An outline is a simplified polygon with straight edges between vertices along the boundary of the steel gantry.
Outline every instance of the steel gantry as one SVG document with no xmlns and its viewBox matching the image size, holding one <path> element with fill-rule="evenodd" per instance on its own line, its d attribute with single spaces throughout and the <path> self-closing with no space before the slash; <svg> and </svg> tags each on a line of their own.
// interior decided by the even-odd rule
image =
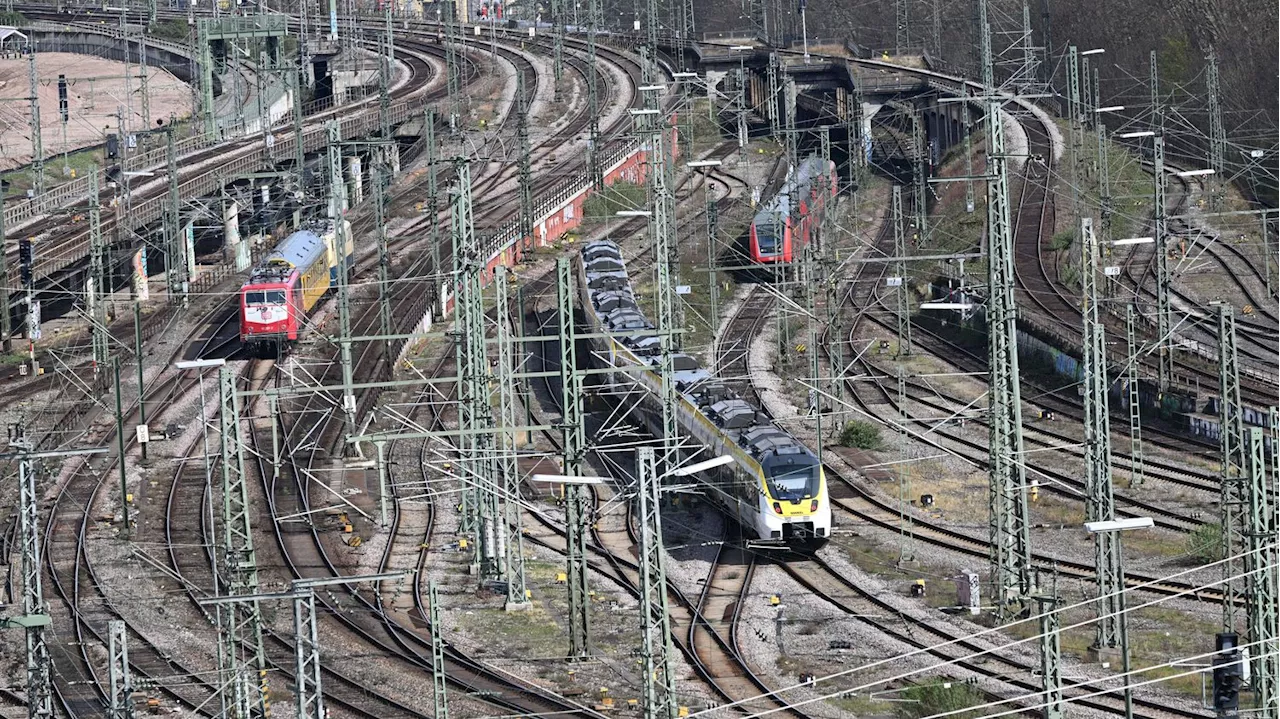
<svg viewBox="0 0 1280 719">
<path fill-rule="evenodd" d="M 1157 297 L 1157 330 L 1158 380 L 1160 392 L 1166 392 L 1173 378 L 1173 344 L 1171 334 L 1171 312 L 1170 289 L 1171 280 L 1168 262 L 1168 226 L 1166 212 L 1166 180 L 1164 170 L 1164 137 L 1156 136 L 1153 142 L 1154 188 L 1153 202 L 1155 246 L 1157 273 L 1156 291 Z"/>
<path fill-rule="evenodd" d="M 558 103 L 562 101 L 561 83 L 563 78 L 564 59 L 565 9 L 565 0 L 550 0 L 550 11 L 552 18 L 553 52 L 553 80 L 554 84 L 553 95 L 554 102 Z"/>
<path fill-rule="evenodd" d="M 459 131 L 461 122 L 461 59 L 459 49 L 461 41 L 454 3 L 442 3 L 441 6 L 445 21 L 445 37 L 444 41 L 446 53 L 448 103 L 449 111 L 449 127 L 451 135 Z"/>
<path fill-rule="evenodd" d="M 435 581 L 430 581 L 428 585 L 428 595 L 431 650 L 432 654 L 431 661 L 433 689 L 433 719 L 448 719 L 447 678 L 445 667 L 445 643 L 443 638 L 442 615 Z"/>
<path fill-rule="evenodd" d="M 378 259 L 378 297 L 380 334 L 385 338 L 390 336 L 393 332 L 391 271 L 390 266 L 391 262 L 386 215 L 386 198 L 389 181 L 389 169 L 383 163 L 376 163 L 372 169 L 373 198 Z M 384 346 L 389 347 L 390 339 L 383 339 Z"/>
<path fill-rule="evenodd" d="M 909 15 L 908 0 L 894 0 L 895 18 L 895 55 L 902 55 L 908 50 L 910 41 Z"/>
<path fill-rule="evenodd" d="M 404 578 L 404 571 L 376 574 L 292 580 L 288 595 L 277 595 L 280 599 L 292 599 L 294 611 L 295 649 L 295 688 L 297 715 L 298 719 L 326 719 L 329 715 L 324 703 L 318 621 L 315 590 L 321 587 L 343 586 L 366 582 L 379 583 L 386 580 Z"/>
<path fill-rule="evenodd" d="M 1247 500 L 1244 484 L 1245 480 L 1246 456 L 1234 311 L 1231 305 L 1222 302 L 1218 306 L 1219 377 L 1220 381 L 1219 416 L 1219 434 L 1221 458 L 1220 513 L 1223 565 L 1223 631 L 1235 632 L 1236 607 L 1241 587 L 1235 579 L 1240 563 L 1234 555 L 1243 544 L 1239 539 L 1243 532 L 1242 516 Z"/>
<path fill-rule="evenodd" d="M 500 526 L 507 594 L 506 605 L 507 609 L 527 608 L 528 603 L 521 517 L 522 481 L 517 454 L 518 445 L 515 428 L 522 423 L 517 411 L 514 348 L 515 343 L 511 333 L 509 300 L 511 277 L 506 266 L 500 265 L 495 269 L 494 280 L 497 358 L 495 382 L 499 396 L 499 417 L 505 430 L 497 434 L 499 441 L 497 460 L 500 492 L 503 511 Z"/>
<path fill-rule="evenodd" d="M 1077 218 L 1083 215 L 1081 188 L 1084 177 L 1083 165 L 1084 161 L 1084 121 L 1080 83 L 1080 58 L 1076 45 L 1069 45 L 1068 50 L 1067 68 L 1068 76 L 1068 118 L 1070 133 L 1068 148 L 1072 194 L 1072 217 Z"/>
<path fill-rule="evenodd" d="M 1206 89 L 1208 98 L 1209 132 L 1209 167 L 1215 171 L 1211 181 L 1210 209 L 1215 212 L 1220 211 L 1222 207 L 1225 184 L 1225 161 L 1227 140 L 1224 126 L 1220 95 L 1219 68 L 1216 50 L 1211 48 L 1207 59 L 1206 78 Z"/>
<path fill-rule="evenodd" d="M 131 719 L 136 715 L 132 696 L 134 690 L 129 662 L 126 626 L 123 620 L 109 620 L 108 625 L 108 664 L 109 686 L 108 718 L 113 719 Z"/>
<path fill-rule="evenodd" d="M 1280 607 L 1280 589 L 1277 578 L 1277 567 L 1280 563 L 1280 524 L 1277 520 L 1274 493 L 1275 481 L 1267 466 L 1263 428 L 1249 427 L 1247 437 L 1248 475 L 1246 527 L 1244 531 L 1247 549 L 1245 567 L 1248 578 L 1248 637 L 1255 646 L 1250 653 L 1251 683 L 1258 712 L 1254 716 L 1264 719 L 1276 719 L 1280 700 Z"/>
<path fill-rule="evenodd" d="M 907 254 L 907 246 L 905 235 L 901 185 L 895 184 L 892 189 L 892 208 L 895 254 L 899 259 L 896 264 L 898 276 L 892 280 L 897 283 L 898 318 L 898 356 L 909 356 L 912 351 L 909 289 L 907 278 L 907 268 L 905 258 Z"/>
<path fill-rule="evenodd" d="M 650 199 L 649 228 L 654 248 L 656 322 L 660 335 L 661 417 L 663 451 L 660 466 L 666 467 L 674 461 L 679 442 L 680 431 L 676 417 L 677 395 L 675 384 L 672 380 L 674 341 L 678 328 L 675 290 L 672 276 L 676 252 L 674 196 L 671 190 L 671 161 L 665 117 L 659 108 L 659 87 L 654 80 L 646 80 L 644 95 L 645 120 L 640 128 L 647 141 L 648 168 L 646 175 Z M 656 45 L 656 31 L 652 30 L 644 64 L 646 78 L 657 78 L 655 54 L 651 54 Z M 655 0 L 650 0 L 651 11 Z"/>
<path fill-rule="evenodd" d="M 49 623 L 48 609 L 43 600 L 41 534 L 39 523 L 36 462 L 35 456 L 29 455 L 19 459 L 19 529 L 21 534 L 22 600 L 22 617 L 7 622 L 25 628 L 27 705 L 29 719 L 49 719 L 53 717 L 52 662 L 46 638 L 46 628 Z"/>
<path fill-rule="evenodd" d="M 350 436 L 355 434 L 357 405 L 353 389 L 354 379 L 351 333 L 350 292 L 349 281 L 353 268 L 349 263 L 355 255 L 348 257 L 348 229 L 345 224 L 345 218 L 348 207 L 346 188 L 342 170 L 340 126 L 334 119 L 325 122 L 328 143 L 327 157 L 330 192 L 328 215 L 333 225 L 335 245 L 338 249 L 337 256 L 336 288 L 339 325 L 340 365 L 342 374 L 343 386 L 341 403 L 345 419 L 345 435 Z"/>
<path fill-rule="evenodd" d="M 534 206 L 532 185 L 531 152 L 528 123 L 528 102 L 523 72 L 517 72 L 517 96 L 516 100 L 519 182 L 519 215 L 522 251 L 531 250 L 534 245 Z"/>
<path fill-rule="evenodd" d="M 987 19 L 987 0 L 979 0 L 984 101 L 989 149 L 987 175 L 988 298 L 987 308 L 989 380 L 989 510 L 992 574 L 997 605 L 1002 615 L 1033 592 L 1024 456 L 1014 289 L 1013 237 L 1004 134 L 992 63 L 991 32 Z"/>
<path fill-rule="evenodd" d="M 429 295 L 432 305 L 432 316 L 442 316 L 445 310 L 440 290 L 443 270 L 439 234 L 440 225 L 438 215 L 439 205 L 437 155 L 435 128 L 436 115 L 433 109 L 426 109 L 423 116 L 423 140 L 425 147 L 426 179 L 426 201 L 422 209 L 427 217 L 429 227 L 428 236 L 431 263 L 430 274 L 437 278 L 430 283 Z"/>
<path fill-rule="evenodd" d="M 640 447 L 637 451 L 637 501 L 639 509 L 640 595 L 642 693 L 644 719 L 676 719 L 678 706 L 674 675 L 670 617 L 668 609 L 665 574 L 665 556 L 660 515 L 660 481 L 654 447 Z"/>
<path fill-rule="evenodd" d="M 240 432 L 240 405 L 236 391 L 237 375 L 233 368 L 224 366 L 219 372 L 220 405 L 220 448 L 222 519 L 222 553 L 221 570 L 218 574 L 229 596 L 257 595 L 259 583 L 251 518 L 253 508 L 250 502 L 244 458 L 244 447 Z M 224 693 L 224 705 L 230 704 L 237 719 L 247 719 L 247 712 L 256 711 L 267 717 L 269 713 L 266 661 L 261 611 L 257 601 L 227 603 L 219 607 L 220 641 L 220 667 L 226 672 L 223 686 L 231 689 L 233 698 L 229 703 Z M 257 691 L 249 690 L 246 678 L 249 663 L 260 681 Z M 244 661 L 240 652 L 245 644 L 252 656 L 250 662 Z"/>
<path fill-rule="evenodd" d="M 110 294 L 107 266 L 107 248 L 102 232 L 97 169 L 95 165 L 89 172 L 89 185 L 88 210 L 90 241 L 90 276 L 86 286 L 85 300 L 91 328 L 93 362 L 95 374 L 106 370 L 109 360 L 111 338 L 105 298 Z"/>
<path fill-rule="evenodd" d="M 1130 446 L 1130 488 L 1140 487 L 1145 482 L 1145 471 L 1141 440 L 1141 399 L 1139 378 L 1140 360 L 1140 347 L 1137 341 L 1135 322 L 1137 313 L 1131 302 L 1126 307 L 1127 387 L 1127 400 L 1129 412 Z"/>
<path fill-rule="evenodd" d="M 1055 593 L 1050 595 L 1036 595 L 1039 618 L 1042 683 L 1045 698 L 1042 715 L 1043 719 L 1063 719 L 1065 715 L 1063 698 L 1061 660 L 1060 618 L 1057 611 L 1058 599 L 1055 586 Z"/>
<path fill-rule="evenodd" d="M 44 157 L 42 139 L 42 127 L 40 115 L 40 106 L 38 93 L 39 83 L 36 55 L 34 44 L 27 44 L 28 60 L 29 100 L 30 123 L 29 128 L 33 153 L 32 162 L 33 185 L 32 190 L 36 197 L 44 195 L 45 187 Z"/>
<path fill-rule="evenodd" d="M 581 476 L 586 450 L 584 400 L 581 373 L 577 371 L 577 358 L 573 309 L 574 305 L 571 264 L 568 258 L 563 256 L 557 259 L 557 308 L 562 420 L 563 471 L 566 476 Z M 586 488 L 577 483 L 566 483 L 564 491 L 566 508 L 567 572 L 569 615 L 569 655 L 571 659 L 586 659 L 591 653 L 587 559 L 587 540 L 590 511 Z"/>
<path fill-rule="evenodd" d="M 165 243 L 165 266 L 170 298 L 180 297 L 182 306 L 187 307 L 189 295 L 190 269 L 193 258 L 188 254 L 195 250 L 188 245 L 181 224 L 181 198 L 178 179 L 177 158 L 175 143 L 175 129 L 172 124 L 166 129 L 166 173 L 168 181 L 168 190 L 164 207 L 162 221 Z"/>
<path fill-rule="evenodd" d="M 586 35 L 587 57 L 587 82 L 589 125 L 588 144 L 588 171 L 595 192 L 601 192 L 604 188 L 603 168 L 601 167 L 600 128 L 599 117 L 600 113 L 597 68 L 597 35 L 602 24 L 602 0 L 587 0 L 587 24 Z"/>
<path fill-rule="evenodd" d="M 8 287 L 9 277 L 9 270 L 6 252 L 0 252 L 0 350 L 7 354 L 12 351 L 12 337 L 11 294 Z M 5 226 L 3 207 L 3 201 L 0 201 L 0 247 L 7 247 L 7 232 Z"/>
<path fill-rule="evenodd" d="M 1086 502 L 1086 519 L 1091 522 L 1112 521 L 1115 517 L 1115 504 L 1112 483 L 1108 389 L 1109 385 L 1104 327 L 1099 317 L 1099 301 L 1097 288 L 1098 240 L 1094 232 L 1092 218 L 1080 218 L 1083 335 L 1084 431 Z M 1099 605 L 1094 649 L 1100 652 L 1112 651 L 1120 646 L 1122 616 L 1118 602 L 1123 588 L 1118 547 L 1119 532 L 1098 532 L 1094 534 Z"/>
<path fill-rule="evenodd" d="M 485 340 L 487 333 L 484 304 L 482 251 L 474 230 L 469 164 L 463 157 L 454 160 L 456 181 L 450 215 L 456 303 L 456 362 L 459 372 L 458 394 L 460 435 L 457 442 L 460 473 L 464 485 L 461 531 L 473 533 L 475 539 L 473 567 L 477 569 L 482 582 L 500 578 L 502 573 L 496 522 L 502 514 L 498 509 L 499 498 L 494 486 L 494 422 L 490 392 L 491 373 Z"/>
</svg>

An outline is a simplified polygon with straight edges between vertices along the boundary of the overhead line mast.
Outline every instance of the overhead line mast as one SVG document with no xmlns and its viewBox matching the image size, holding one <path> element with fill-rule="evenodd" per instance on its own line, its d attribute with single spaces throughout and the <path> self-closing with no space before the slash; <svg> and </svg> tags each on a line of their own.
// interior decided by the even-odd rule
<svg viewBox="0 0 1280 719">
<path fill-rule="evenodd" d="M 1022 424 L 1014 287 L 1013 240 L 1006 150 L 1001 113 L 1002 99 L 996 96 L 990 29 L 987 14 L 987 0 L 979 0 L 979 27 L 981 35 L 982 81 L 986 114 L 988 153 L 987 181 L 988 301 L 987 305 L 989 384 L 989 510 L 992 574 L 998 611 L 1004 617 L 1033 593 L 1027 499 Z"/>
</svg>

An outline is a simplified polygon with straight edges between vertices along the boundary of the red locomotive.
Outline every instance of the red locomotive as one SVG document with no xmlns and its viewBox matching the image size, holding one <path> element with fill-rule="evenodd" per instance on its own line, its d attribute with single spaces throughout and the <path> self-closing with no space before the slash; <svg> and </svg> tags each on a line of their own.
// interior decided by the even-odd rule
<svg viewBox="0 0 1280 719">
<path fill-rule="evenodd" d="M 242 286 L 240 293 L 241 342 L 255 348 L 274 347 L 297 338 L 306 316 L 338 279 L 339 257 L 333 222 L 314 229 L 303 229 L 290 234 L 252 269 L 249 281 Z M 353 265 L 353 243 L 348 225 L 345 235 L 346 266 L 349 272 Z"/>
<path fill-rule="evenodd" d="M 822 213 L 828 200 L 835 198 L 838 188 L 835 164 L 810 155 L 788 177 L 777 194 L 757 212 L 750 226 L 748 252 L 752 262 L 769 264 L 793 262 L 794 242 L 807 243 L 820 222 Z M 793 215 L 792 202 L 798 202 Z"/>
</svg>

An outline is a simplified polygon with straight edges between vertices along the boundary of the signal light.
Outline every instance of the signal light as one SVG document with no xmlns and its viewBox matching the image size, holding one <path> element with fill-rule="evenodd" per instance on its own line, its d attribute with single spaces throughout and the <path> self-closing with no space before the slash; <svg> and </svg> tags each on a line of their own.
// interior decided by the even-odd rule
<svg viewBox="0 0 1280 719">
<path fill-rule="evenodd" d="M 27 238 L 21 238 L 18 243 L 19 249 L 20 279 L 24 286 L 31 286 L 33 278 L 33 244 L 31 240 Z"/>
<path fill-rule="evenodd" d="M 67 80 L 65 74 L 59 74 L 58 79 L 58 90 L 59 112 L 62 123 L 67 123 L 69 119 L 68 90 Z"/>
<path fill-rule="evenodd" d="M 781 515 L 782 513 L 782 508 L 779 502 L 774 501 L 772 506 L 775 513 Z"/>
<path fill-rule="evenodd" d="M 1239 709 L 1239 687 L 1243 672 L 1240 651 L 1236 648 L 1238 644 L 1238 634 L 1225 632 L 1216 635 L 1215 639 L 1216 651 L 1220 653 L 1214 657 L 1212 678 L 1214 707 L 1219 716 L 1234 716 Z"/>
</svg>

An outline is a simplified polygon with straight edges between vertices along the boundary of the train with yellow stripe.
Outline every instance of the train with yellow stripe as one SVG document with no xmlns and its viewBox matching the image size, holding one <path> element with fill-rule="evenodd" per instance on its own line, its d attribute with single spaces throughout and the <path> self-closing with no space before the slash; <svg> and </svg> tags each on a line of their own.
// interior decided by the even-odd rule
<svg viewBox="0 0 1280 719">
<path fill-rule="evenodd" d="M 354 247 L 349 224 L 344 221 L 344 247 L 339 247 L 333 222 L 329 221 L 293 232 L 253 267 L 249 279 L 240 289 L 240 335 L 242 343 L 252 350 L 276 352 L 283 344 L 298 338 L 307 316 L 326 293 L 337 284 L 342 252 L 346 254 L 345 266 L 349 277 L 354 265 Z"/>
<path fill-rule="evenodd" d="M 706 451 L 694 460 L 728 455 L 733 461 L 706 471 L 697 477 L 706 496 L 737 521 L 754 546 L 810 551 L 825 543 L 831 534 L 832 519 L 825 475 L 817 457 L 798 439 L 774 423 L 762 409 L 751 404 L 702 367 L 690 355 L 677 352 L 672 355 L 672 378 L 677 388 L 677 417 L 684 445 Z M 577 258 L 579 290 L 597 363 L 620 371 L 608 374 L 612 387 L 638 392 L 621 400 L 652 433 L 662 432 L 660 339 L 638 305 L 621 251 L 615 243 L 605 240 L 586 244 Z"/>
</svg>

